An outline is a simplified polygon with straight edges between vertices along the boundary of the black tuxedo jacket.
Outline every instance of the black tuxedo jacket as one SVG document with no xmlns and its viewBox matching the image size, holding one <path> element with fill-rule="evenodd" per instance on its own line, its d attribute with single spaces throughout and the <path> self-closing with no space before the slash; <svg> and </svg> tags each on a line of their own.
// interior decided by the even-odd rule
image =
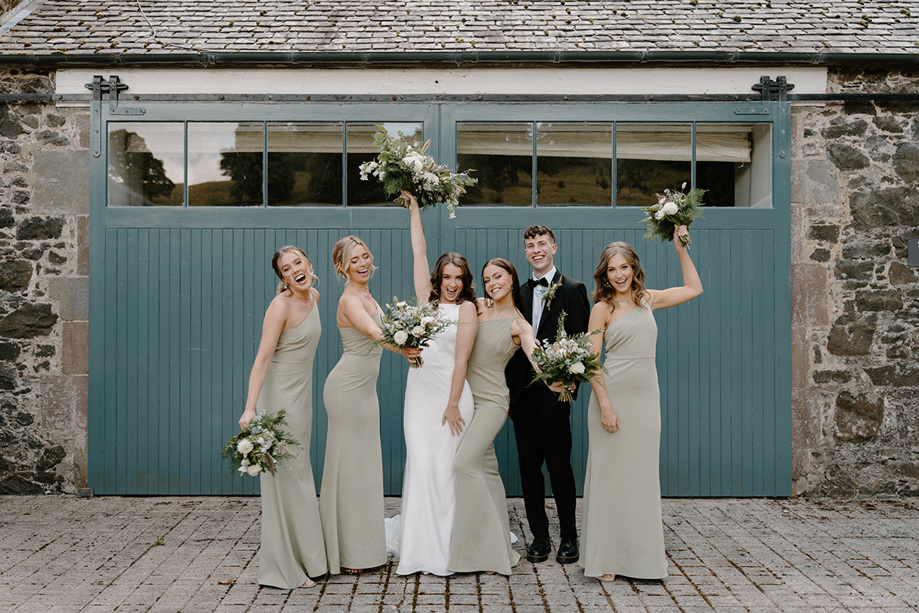
<svg viewBox="0 0 919 613">
<path fill-rule="evenodd" d="M 566 314 L 564 325 L 566 332 L 570 335 L 587 331 L 590 309 L 586 288 L 584 284 L 561 274 L 557 271 L 551 283 L 561 281 L 561 285 L 556 292 L 548 307 L 544 307 L 536 335 L 537 341 L 548 339 L 554 340 L 557 334 L 559 315 L 563 310 Z M 557 395 L 541 382 L 530 385 L 534 372 L 530 363 L 523 351 L 519 351 L 514 354 L 505 371 L 506 380 L 510 394 L 510 409 L 513 414 L 514 407 L 521 399 L 524 389 L 527 388 L 527 402 L 550 403 L 558 402 Z M 533 290 L 525 281 L 521 287 L 524 315 L 528 322 L 532 322 Z"/>
</svg>

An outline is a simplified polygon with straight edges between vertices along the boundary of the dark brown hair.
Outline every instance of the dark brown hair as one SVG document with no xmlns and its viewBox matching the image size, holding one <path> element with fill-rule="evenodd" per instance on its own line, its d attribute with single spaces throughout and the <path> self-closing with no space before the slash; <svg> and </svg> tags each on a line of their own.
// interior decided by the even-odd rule
<svg viewBox="0 0 919 613">
<path fill-rule="evenodd" d="M 280 294 L 289 288 L 283 279 L 283 276 L 278 263 L 281 256 L 286 253 L 298 253 L 304 258 L 309 265 L 309 269 L 308 273 L 312 278 L 314 283 L 319 279 L 313 272 L 314 268 L 312 262 L 302 249 L 296 246 L 290 245 L 286 245 L 277 250 L 271 259 L 271 265 L 276 274 L 281 281 L 277 289 L 276 294 Z"/>
<path fill-rule="evenodd" d="M 609 281 L 608 275 L 609 261 L 617 254 L 622 255 L 626 261 L 632 268 L 633 276 L 631 290 L 632 298 L 637 307 L 641 305 L 641 300 L 646 298 L 649 294 L 645 288 L 645 274 L 637 254 L 629 244 L 620 241 L 608 244 L 601 253 L 598 265 L 593 276 L 597 287 L 590 295 L 595 302 L 605 302 L 615 309 L 615 304 L 613 300 L 616 294 L 616 290 Z"/>
<path fill-rule="evenodd" d="M 492 299 L 488 293 L 487 289 L 484 285 L 484 271 L 488 266 L 493 265 L 497 266 L 507 271 L 510 275 L 512 279 L 512 288 L 511 293 L 513 302 L 516 308 L 521 314 L 524 312 L 519 281 L 515 268 L 511 262 L 503 258 L 495 258 L 487 261 L 482 267 L 483 283 L 483 290 L 487 299 Z"/>
<path fill-rule="evenodd" d="M 463 286 L 459 294 L 458 304 L 466 301 L 475 302 L 475 285 L 474 276 L 468 263 L 465 257 L 456 252 L 446 252 L 439 257 L 432 271 L 430 280 L 432 288 L 428 301 L 438 301 L 440 297 L 443 274 L 444 267 L 449 264 L 455 265 L 461 269 L 461 279 Z"/>
<path fill-rule="evenodd" d="M 523 237 L 524 241 L 542 235 L 547 235 L 551 240 L 553 244 L 556 242 L 555 236 L 553 232 L 549 227 L 542 225 L 531 225 L 525 229 Z"/>
</svg>

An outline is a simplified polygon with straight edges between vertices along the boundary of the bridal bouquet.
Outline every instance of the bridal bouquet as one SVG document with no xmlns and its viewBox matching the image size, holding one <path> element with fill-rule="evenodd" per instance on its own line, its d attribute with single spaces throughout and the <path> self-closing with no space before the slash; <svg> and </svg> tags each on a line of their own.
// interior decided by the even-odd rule
<svg viewBox="0 0 919 613">
<path fill-rule="evenodd" d="M 533 361 L 541 371 L 534 375 L 532 382 L 542 381 L 548 383 L 559 382 L 565 385 L 565 390 L 559 394 L 559 401 L 566 402 L 573 400 L 573 396 L 567 387 L 579 382 L 586 382 L 602 368 L 599 354 L 592 352 L 591 333 L 585 332 L 569 336 L 564 327 L 565 311 L 560 314 L 557 334 L 555 341 L 545 340 L 537 342 L 532 355 Z"/>
<path fill-rule="evenodd" d="M 377 124 L 378 131 L 375 135 L 374 145 L 380 147 L 380 152 L 375 160 L 360 165 L 361 180 L 369 180 L 371 175 L 377 177 L 382 183 L 387 196 L 391 197 L 405 190 L 415 195 L 421 209 L 443 202 L 447 203 L 450 219 L 455 218 L 455 212 L 459 199 L 466 191 L 466 187 L 476 184 L 477 180 L 464 173 L 452 173 L 447 166 L 437 164 L 433 158 L 424 154 L 430 144 L 430 139 L 421 146 L 417 143 L 409 144 L 401 132 L 396 136 L 389 136 L 384 127 Z M 407 206 L 408 202 L 400 197 L 395 202 L 401 206 Z"/>
<path fill-rule="evenodd" d="M 222 450 L 221 455 L 230 461 L 232 468 L 245 475 L 256 476 L 266 471 L 274 475 L 278 465 L 293 457 L 287 446 L 300 445 L 286 429 L 285 410 L 281 409 L 274 416 L 262 412 L 239 433 L 230 439 Z"/>
<path fill-rule="evenodd" d="M 448 327 L 450 322 L 443 319 L 434 302 L 428 302 L 424 304 L 409 304 L 394 297 L 392 305 L 386 304 L 382 318 L 382 337 L 376 344 L 386 344 L 401 347 L 426 347 L 431 338 Z M 419 357 L 412 360 L 410 364 L 411 368 L 420 368 L 423 364 L 423 358 Z"/>
<path fill-rule="evenodd" d="M 687 194 L 681 191 L 665 189 L 657 204 L 643 208 L 648 216 L 641 222 L 647 222 L 647 231 L 643 237 L 647 239 L 653 238 L 662 241 L 672 241 L 675 228 L 681 225 L 689 226 L 694 219 L 701 218 L 702 197 L 707 190 L 695 188 Z M 681 237 L 681 241 L 687 246 L 692 242 L 688 237 Z M 685 182 L 681 185 L 681 190 L 685 190 L 686 186 Z"/>
</svg>

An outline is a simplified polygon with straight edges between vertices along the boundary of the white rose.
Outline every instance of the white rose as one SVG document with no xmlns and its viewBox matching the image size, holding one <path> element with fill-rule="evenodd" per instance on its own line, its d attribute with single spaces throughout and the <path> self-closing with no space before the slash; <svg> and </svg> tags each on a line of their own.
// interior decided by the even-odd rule
<svg viewBox="0 0 919 613">
<path fill-rule="evenodd" d="M 661 209 L 665 215 L 673 215 L 677 213 L 679 209 L 676 203 L 672 202 L 667 202 Z"/>
<path fill-rule="evenodd" d="M 254 448 L 252 442 L 248 439 L 243 439 L 238 442 L 237 447 L 237 451 L 245 456 L 249 454 Z"/>
<path fill-rule="evenodd" d="M 573 374 L 581 374 L 585 372 L 585 365 L 581 362 L 577 362 L 569 367 L 569 372 Z"/>
<path fill-rule="evenodd" d="M 399 330 L 392 336 L 397 345 L 403 345 L 408 339 L 408 335 L 404 330 Z"/>
<path fill-rule="evenodd" d="M 434 174 L 430 172 L 425 172 L 423 176 L 424 181 L 432 185 L 438 185 L 440 182 L 439 178 Z"/>
<path fill-rule="evenodd" d="M 659 221 L 662 220 L 665 215 L 665 211 L 661 210 L 654 214 L 655 219 Z"/>
<path fill-rule="evenodd" d="M 247 467 L 243 465 L 242 465 L 238 468 L 238 472 L 245 474 L 247 473 Z"/>
<path fill-rule="evenodd" d="M 435 322 L 435 318 L 430 316 L 426 316 L 421 319 L 421 324 L 425 325 L 426 326 L 434 323 Z"/>
<path fill-rule="evenodd" d="M 413 327 L 411 331 L 414 336 L 419 337 L 424 335 L 425 333 L 425 329 L 423 326 L 419 325 L 414 327 Z"/>
<path fill-rule="evenodd" d="M 251 465 L 246 468 L 248 475 L 253 476 L 257 476 L 262 470 L 261 466 L 259 465 Z"/>
</svg>

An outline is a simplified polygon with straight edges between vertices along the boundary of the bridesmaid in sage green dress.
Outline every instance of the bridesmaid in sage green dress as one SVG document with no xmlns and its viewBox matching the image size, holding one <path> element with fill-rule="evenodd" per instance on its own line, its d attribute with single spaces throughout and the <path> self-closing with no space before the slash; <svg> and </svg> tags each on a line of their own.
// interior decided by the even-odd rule
<svg viewBox="0 0 919 613">
<path fill-rule="evenodd" d="M 317 305 L 319 293 L 312 285 L 315 279 L 312 264 L 301 249 L 286 245 L 276 252 L 271 264 L 281 281 L 277 294 L 266 311 L 259 348 L 250 376 L 246 406 L 238 425 L 243 428 L 256 417 L 256 409 L 271 413 L 283 408 L 287 414 L 287 427 L 301 446 L 290 448 L 293 457 L 278 467 L 275 475 L 263 472 L 260 477 L 262 512 L 258 584 L 287 589 L 315 585 L 311 578 L 327 574 L 327 562 L 309 454 L 312 419 L 312 366 L 321 331 Z"/>
<path fill-rule="evenodd" d="M 483 269 L 483 284 L 487 298 L 477 300 L 479 327 L 467 366 L 467 379 L 474 398 L 474 414 L 454 459 L 456 478 L 456 507 L 450 551 L 449 570 L 456 572 L 488 571 L 509 575 L 521 556 L 511 548 L 508 512 L 504 487 L 494 449 L 494 439 L 506 420 L 509 403 L 509 394 L 504 375 L 505 368 L 512 355 L 521 345 L 529 358 L 535 345 L 535 336 L 531 326 L 521 314 L 521 301 L 518 277 L 512 264 L 500 257 L 486 263 Z"/>
<path fill-rule="evenodd" d="M 319 506 L 326 549 L 329 572 L 355 574 L 363 570 L 381 566 L 387 562 L 384 523 L 382 456 L 380 434 L 380 413 L 376 388 L 382 348 L 374 343 L 381 338 L 381 309 L 370 293 L 368 284 L 374 270 L 372 254 L 360 237 L 346 236 L 333 246 L 332 257 L 336 272 L 346 283 L 338 305 L 336 319 L 344 347 L 343 355 L 326 379 L 323 394 L 328 420 L 328 431 Z M 383 345 L 409 359 L 420 356 L 420 350 L 413 348 L 402 349 Z"/>
<path fill-rule="evenodd" d="M 703 290 L 699 276 L 681 239 L 689 233 L 684 225 L 675 230 L 673 242 L 681 264 L 684 285 L 663 290 L 647 290 L 644 285 L 644 273 L 637 255 L 627 243 L 615 242 L 604 248 L 594 276 L 596 287 L 588 329 L 598 331 L 593 338 L 593 350 L 598 353 L 604 340 L 606 354 L 603 371 L 591 379 L 592 393 L 588 411 L 589 449 L 582 514 L 582 541 L 585 545 L 580 563 L 586 575 L 610 582 L 618 575 L 641 579 L 664 579 L 667 575 L 667 563 L 664 546 L 658 462 L 661 425 L 659 391 L 655 361 L 657 327 L 651 311 L 684 303 L 700 295 Z"/>
</svg>

